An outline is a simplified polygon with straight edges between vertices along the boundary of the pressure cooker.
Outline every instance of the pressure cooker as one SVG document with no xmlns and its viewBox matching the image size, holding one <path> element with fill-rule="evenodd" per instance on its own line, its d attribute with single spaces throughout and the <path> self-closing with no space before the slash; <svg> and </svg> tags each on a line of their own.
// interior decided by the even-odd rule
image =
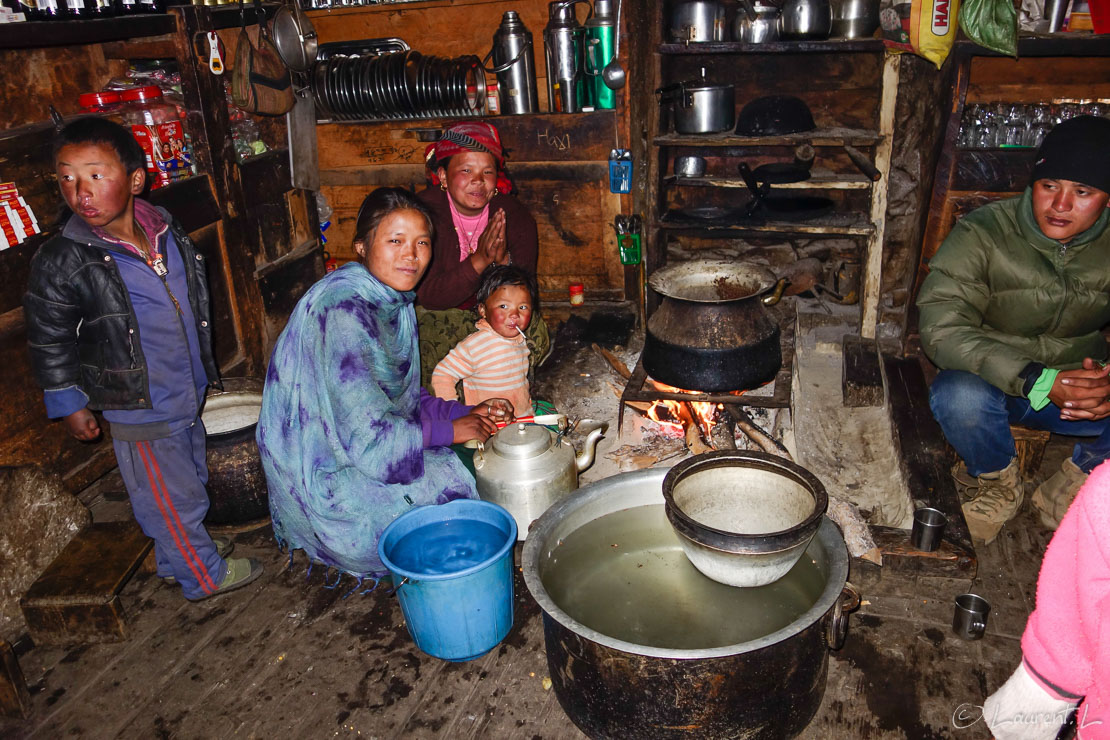
<svg viewBox="0 0 1110 740">
<path fill-rule="evenodd" d="M 705 134 L 718 133 L 731 130 L 735 123 L 735 89 L 733 85 L 712 85 L 706 79 L 706 70 L 703 66 L 700 79 L 681 82 L 662 87 L 656 90 L 662 106 L 669 106 L 672 112 L 675 132 L 682 134 Z"/>
</svg>

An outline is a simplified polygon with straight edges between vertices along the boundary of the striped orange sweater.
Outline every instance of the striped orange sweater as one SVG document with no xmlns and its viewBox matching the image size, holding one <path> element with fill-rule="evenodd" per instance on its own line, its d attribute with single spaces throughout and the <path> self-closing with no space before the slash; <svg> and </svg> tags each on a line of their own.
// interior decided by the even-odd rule
<svg viewBox="0 0 1110 740">
<path fill-rule="evenodd" d="M 533 413 L 527 377 L 530 353 L 523 336 L 507 338 L 496 333 L 484 319 L 477 322 L 478 330 L 459 342 L 435 368 L 430 381 L 432 393 L 439 398 L 456 400 L 456 385 L 461 378 L 463 384 L 464 402 L 472 406 L 491 398 L 504 398 L 512 402 L 516 417 L 528 416 Z"/>
</svg>

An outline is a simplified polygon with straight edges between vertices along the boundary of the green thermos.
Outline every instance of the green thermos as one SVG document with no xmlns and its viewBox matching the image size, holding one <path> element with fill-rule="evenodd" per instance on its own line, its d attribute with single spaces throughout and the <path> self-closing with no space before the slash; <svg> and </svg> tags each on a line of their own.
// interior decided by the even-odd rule
<svg viewBox="0 0 1110 740">
<path fill-rule="evenodd" d="M 585 66 L 588 80 L 593 93 L 592 98 L 596 109 L 615 109 L 615 92 L 603 82 L 601 71 L 613 57 L 616 28 L 613 13 L 613 0 L 594 0 L 592 16 L 585 22 L 586 38 Z"/>
</svg>

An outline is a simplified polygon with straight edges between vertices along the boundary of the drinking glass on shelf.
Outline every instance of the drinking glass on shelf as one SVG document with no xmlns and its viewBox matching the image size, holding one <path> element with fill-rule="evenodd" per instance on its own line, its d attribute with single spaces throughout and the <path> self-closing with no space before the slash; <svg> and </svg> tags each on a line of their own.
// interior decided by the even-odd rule
<svg viewBox="0 0 1110 740">
<path fill-rule="evenodd" d="M 1015 118 L 1007 121 L 1002 128 L 1000 138 L 998 144 L 1002 147 L 1017 147 L 1024 146 L 1026 127 L 1024 120 L 1019 118 Z"/>
<path fill-rule="evenodd" d="M 986 149 L 998 147 L 1000 126 L 993 121 L 981 121 L 976 127 L 972 146 L 975 148 L 981 148 Z"/>
<path fill-rule="evenodd" d="M 1023 144 L 1028 147 L 1039 147 L 1045 136 L 1055 125 L 1051 122 L 1045 121 L 1043 122 L 1033 122 L 1026 130 Z"/>
<path fill-rule="evenodd" d="M 1041 103 L 1030 105 L 1028 112 L 1029 120 L 1031 124 L 1044 123 L 1053 123 L 1052 108 L 1049 104 Z"/>
</svg>

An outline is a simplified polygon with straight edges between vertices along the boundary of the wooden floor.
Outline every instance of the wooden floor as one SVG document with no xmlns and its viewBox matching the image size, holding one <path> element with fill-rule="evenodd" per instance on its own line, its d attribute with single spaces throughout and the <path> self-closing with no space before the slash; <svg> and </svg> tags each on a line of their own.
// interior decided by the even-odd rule
<svg viewBox="0 0 1110 740">
<path fill-rule="evenodd" d="M 125 643 L 31 650 L 19 660 L 33 691 L 34 714 L 29 721 L 0 720 L 1 737 L 170 738 L 545 738 L 582 738 L 562 711 L 548 683 L 540 614 L 518 576 L 513 630 L 501 646 L 478 660 L 457 665 L 428 657 L 413 647 L 395 599 L 383 590 L 345 597 L 352 581 L 328 590 L 319 568 L 307 578 L 302 558 L 289 567 L 266 530 L 236 537 L 236 554 L 262 558 L 268 570 L 258 582 L 240 591 L 193 605 L 152 575 L 137 575 L 122 594 L 133 616 L 131 639 Z M 856 568 L 852 578 L 864 594 L 865 605 L 853 616 L 846 646 L 831 655 L 825 700 L 804 738 L 987 738 L 982 724 L 961 731 L 952 726 L 953 713 L 974 707 L 1008 675 L 1019 659 L 1019 638 L 1033 601 L 1036 572 L 1048 536 L 1027 510 L 991 546 L 980 549 L 980 574 L 973 588 L 993 604 L 987 636 L 979 642 L 962 642 L 951 634 L 952 598 L 969 584 L 948 579 L 899 579 Z"/>
<path fill-rule="evenodd" d="M 405 628 L 396 599 L 383 590 L 347 595 L 354 583 L 346 578 L 330 589 L 320 568 L 307 575 L 303 555 L 289 564 L 266 529 L 236 536 L 236 554 L 262 559 L 266 574 L 243 590 L 195 604 L 183 601 L 178 588 L 165 585 L 152 575 L 138 574 L 121 594 L 133 622 L 129 641 L 68 649 L 38 647 L 19 657 L 33 694 L 33 717 L 22 721 L 0 719 L 0 737 L 7 738 L 480 738 L 547 740 L 583 737 L 562 712 L 548 679 L 540 614 L 517 572 L 514 628 L 501 645 L 480 659 L 456 665 L 428 657 L 415 648 Z M 979 548 L 979 574 L 975 583 L 950 579 L 900 577 L 855 561 L 851 577 L 865 601 L 852 617 L 846 647 L 830 656 L 826 695 L 804 738 L 986 739 L 990 734 L 976 718 L 976 706 L 1007 677 L 1020 659 L 1019 639 L 1033 602 L 1040 559 L 1049 536 L 1027 507 L 991 546 Z M 993 604 L 986 636 L 979 642 L 961 642 L 951 633 L 952 599 L 970 587 Z M 1056 469 L 1071 443 L 1055 439 L 1046 456 L 1041 476 Z M 110 516 L 110 507 L 97 508 L 98 517 Z"/>
</svg>

